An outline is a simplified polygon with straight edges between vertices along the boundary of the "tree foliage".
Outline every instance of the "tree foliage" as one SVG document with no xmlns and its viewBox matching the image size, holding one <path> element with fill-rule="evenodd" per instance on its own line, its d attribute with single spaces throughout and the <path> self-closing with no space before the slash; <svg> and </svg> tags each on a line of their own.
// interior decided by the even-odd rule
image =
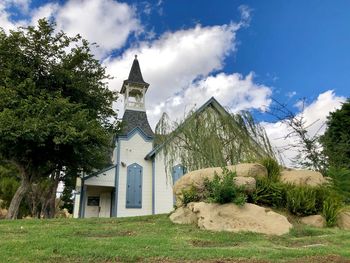
<svg viewBox="0 0 350 263">
<path fill-rule="evenodd" d="M 55 32 L 55 25 L 45 20 L 39 20 L 37 27 L 20 28 L 7 34 L 0 29 L 0 158 L 15 165 L 20 172 L 21 178 L 20 186 L 15 194 L 9 209 L 9 217 L 16 217 L 18 206 L 24 195 L 28 190 L 30 184 L 38 178 L 52 176 L 54 172 L 60 171 L 65 167 L 78 167 L 87 171 L 104 165 L 110 150 L 111 143 L 111 133 L 115 131 L 116 125 L 109 119 L 116 115 L 112 109 L 112 103 L 116 98 L 116 94 L 107 89 L 105 68 L 94 58 L 90 51 L 89 43 L 79 36 L 69 37 L 63 32 Z"/>
<path fill-rule="evenodd" d="M 327 118 L 327 127 L 325 132 L 321 139 L 322 144 L 330 166 L 338 168 L 346 168 L 350 171 L 350 99 L 346 99 L 348 100 L 343 104 L 341 108 L 331 113 Z"/>
<path fill-rule="evenodd" d="M 186 167 L 187 171 L 195 170 L 207 167 L 221 167 L 247 161 L 255 161 L 264 157 L 274 156 L 274 154 L 264 129 L 258 124 L 254 120 L 248 112 L 243 112 L 240 114 L 231 114 L 224 110 L 220 111 L 209 106 L 205 111 L 197 112 L 193 111 L 189 113 L 185 120 L 178 123 L 171 123 L 165 114 L 156 127 L 156 139 L 157 143 L 162 145 L 162 150 L 164 155 L 167 174 L 171 174 L 171 170 L 174 165 L 179 162 Z M 174 130 L 168 134 L 163 131 L 168 131 L 172 129 Z"/>
</svg>

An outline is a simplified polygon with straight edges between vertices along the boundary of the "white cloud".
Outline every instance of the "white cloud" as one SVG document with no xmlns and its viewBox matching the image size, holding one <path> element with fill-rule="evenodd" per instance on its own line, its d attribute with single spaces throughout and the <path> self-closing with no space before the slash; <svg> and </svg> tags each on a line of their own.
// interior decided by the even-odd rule
<svg viewBox="0 0 350 263">
<path fill-rule="evenodd" d="M 72 36 L 78 34 L 92 43 L 97 43 L 99 47 L 94 47 L 93 51 L 98 58 L 102 58 L 109 54 L 113 50 L 118 49 L 124 46 L 130 34 L 139 34 L 143 29 L 139 20 L 136 15 L 136 10 L 132 7 L 126 4 L 111 0 L 70 0 L 61 5 L 54 3 L 49 3 L 30 10 L 29 19 L 16 22 L 11 21 L 11 15 L 5 8 L 11 5 L 16 5 L 23 14 L 27 8 L 30 2 L 29 0 L 7 0 L 0 4 L 0 26 L 6 30 L 13 29 L 18 26 L 32 25 L 36 23 L 39 18 L 50 17 L 54 18 L 57 24 L 57 29 L 62 30 Z"/>
<path fill-rule="evenodd" d="M 303 112 L 300 112 L 297 116 L 303 115 L 309 136 L 320 135 L 324 134 L 325 128 L 326 117 L 330 114 L 329 113 L 341 107 L 341 103 L 345 101 L 345 97 L 336 96 L 333 90 L 329 90 L 325 92 L 320 94 L 315 101 L 308 105 L 304 108 Z M 295 144 L 295 139 L 291 138 L 284 138 L 290 131 L 289 127 L 281 121 L 274 123 L 262 123 L 265 128 L 268 136 L 273 146 L 281 150 L 286 149 L 288 150 L 282 151 L 283 160 L 287 166 L 292 166 L 291 160 L 297 155 L 297 150 L 289 149 L 289 145 Z"/>
<path fill-rule="evenodd" d="M 21 21 L 13 21 L 11 18 L 11 14 L 6 9 L 15 4 L 16 4 L 16 1 L 5 0 L 0 2 L 0 27 L 1 27 L 6 31 L 12 30 L 19 26 L 21 26 L 25 25 L 25 21 L 19 20 Z M 26 1 L 22 1 L 21 5 L 18 6 L 19 8 L 24 10 L 26 9 L 25 4 Z"/>
<path fill-rule="evenodd" d="M 199 107 L 210 98 L 213 96 L 223 105 L 233 112 L 237 112 L 242 110 L 255 109 L 264 110 L 271 102 L 270 96 L 271 94 L 271 89 L 266 86 L 254 83 L 253 76 L 253 72 L 244 77 L 240 74 L 236 73 L 230 74 L 220 73 L 214 76 L 209 76 L 203 79 L 194 82 L 186 89 L 155 107 L 153 111 L 149 111 L 148 115 L 152 121 L 162 112 L 166 111 L 172 119 L 183 118 L 185 105 L 188 111 L 195 107 Z"/>
<path fill-rule="evenodd" d="M 56 3 L 51 3 L 44 5 L 32 10 L 31 15 L 31 25 L 36 25 L 38 20 L 44 18 L 51 18 L 54 14 L 58 12 L 59 8 L 59 5 Z"/>
<path fill-rule="evenodd" d="M 99 57 L 102 57 L 112 50 L 121 48 L 126 42 L 130 34 L 140 32 L 142 28 L 139 21 L 136 17 L 135 9 L 124 3 L 120 3 L 112 0 L 70 0 L 65 5 L 60 8 L 55 16 L 58 27 L 71 35 L 80 34 L 91 42 L 96 42 L 100 48 L 95 51 Z"/>
<path fill-rule="evenodd" d="M 294 97 L 297 93 L 296 91 L 293 91 L 289 92 L 286 94 L 288 98 L 290 98 Z"/>
<path fill-rule="evenodd" d="M 238 8 L 241 14 L 241 23 L 240 21 L 241 26 L 248 26 L 250 24 L 251 18 L 251 14 L 253 10 L 248 6 L 246 5 L 240 5 L 239 8 Z"/>
<path fill-rule="evenodd" d="M 141 67 L 145 81 L 151 83 L 147 96 L 148 109 L 151 112 L 160 107 L 160 105 L 178 93 L 183 91 L 193 84 L 194 80 L 205 78 L 210 74 L 223 68 L 225 57 L 236 49 L 235 37 L 239 26 L 232 23 L 228 25 L 205 27 L 198 25 L 193 28 L 163 34 L 159 39 L 153 41 L 143 42 L 136 46 L 125 51 L 120 57 L 107 59 L 104 63 L 107 67 L 109 73 L 117 78 L 110 82 L 111 89 L 118 90 L 121 88 L 122 82 L 128 75 L 135 54 L 138 54 Z"/>
<path fill-rule="evenodd" d="M 204 27 L 200 25 L 191 28 L 163 34 L 160 38 L 152 41 L 145 41 L 125 51 L 121 56 L 114 58 L 109 58 L 104 61 L 109 73 L 117 78 L 109 83 L 112 90 L 120 90 L 123 81 L 128 76 L 135 53 L 138 57 L 145 81 L 151 84 L 147 94 L 146 106 L 150 123 L 153 128 L 163 112 L 167 112 L 172 119 L 182 118 L 186 112 L 196 105 L 199 106 L 213 96 L 225 106 L 234 111 L 250 109 L 265 109 L 270 103 L 271 88 L 254 83 L 253 73 L 243 76 L 237 73 L 228 74 L 224 73 L 218 73 L 224 66 L 225 60 L 230 54 L 236 51 L 236 33 L 242 26 L 246 26 L 250 17 L 250 9 L 242 5 L 240 9 L 243 18 L 237 23 L 232 23 L 225 25 Z"/>
</svg>

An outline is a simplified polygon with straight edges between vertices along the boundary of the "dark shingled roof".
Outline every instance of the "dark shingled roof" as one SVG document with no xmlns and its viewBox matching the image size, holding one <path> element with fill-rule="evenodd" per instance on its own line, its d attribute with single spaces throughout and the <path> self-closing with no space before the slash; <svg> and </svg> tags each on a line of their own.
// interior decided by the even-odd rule
<svg viewBox="0 0 350 263">
<path fill-rule="evenodd" d="M 132 65 L 129 75 L 128 79 L 127 80 L 131 82 L 140 83 L 145 84 L 146 83 L 143 79 L 139 63 L 136 55 Z"/>
<path fill-rule="evenodd" d="M 122 121 L 123 123 L 123 129 L 121 135 L 127 135 L 129 132 L 138 127 L 139 128 L 149 137 L 153 138 L 154 134 L 148 122 L 146 112 L 142 111 L 126 110 L 124 113 Z"/>
<path fill-rule="evenodd" d="M 131 83 L 144 86 L 146 87 L 146 89 L 148 88 L 149 84 L 144 81 L 142 75 L 139 63 L 136 54 L 132 65 L 129 75 L 128 79 L 124 81 L 121 91 L 121 93 L 124 93 L 125 91 L 125 84 Z"/>
</svg>

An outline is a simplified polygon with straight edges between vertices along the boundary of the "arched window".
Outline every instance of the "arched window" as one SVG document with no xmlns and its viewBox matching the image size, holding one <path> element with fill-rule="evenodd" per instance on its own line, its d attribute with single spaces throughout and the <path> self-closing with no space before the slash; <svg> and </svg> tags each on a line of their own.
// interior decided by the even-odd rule
<svg viewBox="0 0 350 263">
<path fill-rule="evenodd" d="M 142 208 L 142 166 L 136 163 L 132 164 L 127 167 L 127 181 L 126 200 L 126 208 Z"/>
</svg>

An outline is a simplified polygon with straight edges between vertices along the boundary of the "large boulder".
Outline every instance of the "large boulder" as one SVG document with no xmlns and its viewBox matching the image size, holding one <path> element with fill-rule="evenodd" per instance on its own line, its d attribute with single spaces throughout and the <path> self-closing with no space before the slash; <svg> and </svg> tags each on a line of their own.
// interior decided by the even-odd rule
<svg viewBox="0 0 350 263">
<path fill-rule="evenodd" d="M 175 223 L 180 224 L 197 224 L 198 219 L 197 218 L 196 214 L 191 211 L 188 207 L 180 207 L 174 211 L 170 216 L 170 220 Z"/>
<path fill-rule="evenodd" d="M 183 176 L 175 183 L 174 187 L 174 191 L 175 195 L 181 195 L 182 190 L 189 189 L 192 185 L 198 189 L 203 189 L 205 179 L 207 178 L 211 181 L 214 177 L 215 172 L 221 177 L 223 171 L 221 167 L 211 167 L 213 168 L 208 168 L 197 170 L 190 172 Z M 237 177 L 247 177 L 258 178 L 267 177 L 267 169 L 260 164 L 254 163 L 244 163 L 242 164 L 227 166 L 226 168 L 231 171 L 235 171 L 237 173 Z M 250 189 L 255 186 L 255 180 L 249 179 L 244 181 L 243 179 L 234 179 L 237 180 L 237 185 L 249 184 Z"/>
<path fill-rule="evenodd" d="M 350 230 L 350 212 L 348 211 L 346 212 L 340 212 L 338 216 L 337 223 L 338 227 L 342 229 Z"/>
<path fill-rule="evenodd" d="M 69 213 L 68 209 L 64 208 L 65 209 L 59 210 L 57 211 L 55 215 L 56 218 L 71 218 L 73 217 L 72 214 Z"/>
<path fill-rule="evenodd" d="M 199 203 L 192 203 L 188 204 L 188 208 L 194 213 L 195 213 L 198 219 L 197 224 L 199 228 L 214 231 L 222 231 L 237 232 L 244 231 L 267 234 L 268 235 L 282 235 L 288 233 L 292 226 L 288 221 L 286 217 L 263 207 L 248 203 L 243 206 L 238 206 L 232 203 L 223 205 L 211 203 L 197 202 Z"/>
<path fill-rule="evenodd" d="M 256 182 L 255 178 L 251 177 L 243 177 L 239 176 L 234 178 L 234 182 L 236 186 L 243 187 L 247 193 L 251 193 L 255 191 L 256 187 Z"/>
<path fill-rule="evenodd" d="M 9 210 L 0 208 L 0 219 L 4 219 L 6 216 L 8 212 L 8 211 Z"/>
<path fill-rule="evenodd" d="M 324 217 L 320 215 L 310 215 L 312 216 L 308 216 L 300 218 L 300 222 L 303 224 L 315 227 L 322 228 L 326 226 L 326 221 Z"/>
<path fill-rule="evenodd" d="M 303 186 L 301 185 L 312 186 L 319 186 L 324 184 L 328 182 L 326 178 L 319 172 L 308 170 L 298 170 L 286 169 L 281 172 L 281 178 L 280 178 L 283 183 L 288 183 Z"/>
</svg>

